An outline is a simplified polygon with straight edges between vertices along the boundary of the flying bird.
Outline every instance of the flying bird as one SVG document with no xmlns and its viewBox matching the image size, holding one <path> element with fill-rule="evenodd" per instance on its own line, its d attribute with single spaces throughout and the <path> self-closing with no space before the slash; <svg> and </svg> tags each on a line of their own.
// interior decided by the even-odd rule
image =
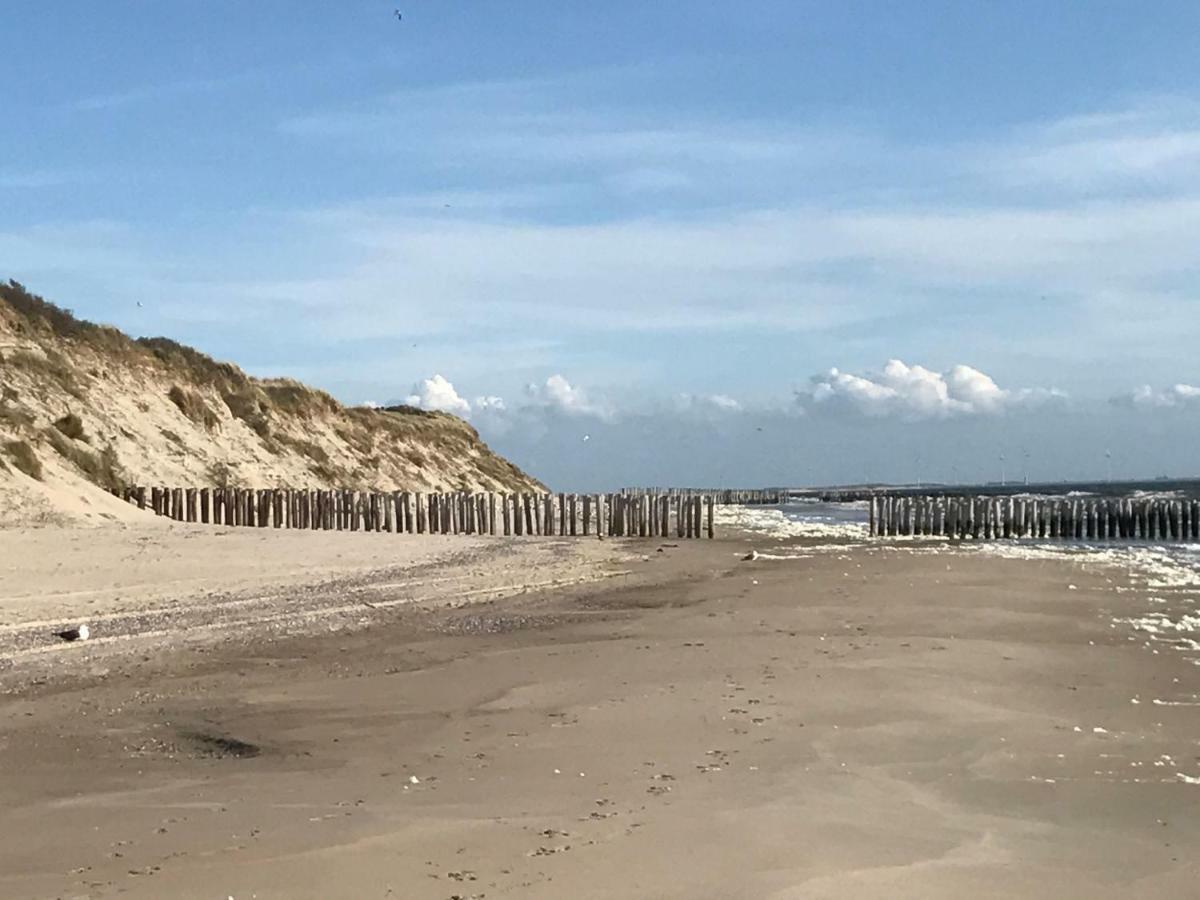
<svg viewBox="0 0 1200 900">
<path fill-rule="evenodd" d="M 65 641 L 72 642 L 79 640 L 87 640 L 90 634 L 88 625 L 82 624 L 74 628 L 68 628 L 55 633 L 56 636 Z"/>
<path fill-rule="evenodd" d="M 398 20 L 402 21 L 402 15 L 401 10 L 397 9 L 393 12 Z"/>
</svg>

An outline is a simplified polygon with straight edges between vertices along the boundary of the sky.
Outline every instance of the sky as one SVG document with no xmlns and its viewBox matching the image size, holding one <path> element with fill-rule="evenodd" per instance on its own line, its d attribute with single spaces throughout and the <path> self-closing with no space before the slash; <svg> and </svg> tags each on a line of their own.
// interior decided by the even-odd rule
<svg viewBox="0 0 1200 900">
<path fill-rule="evenodd" d="M 299 377 L 350 403 L 408 402 L 465 415 L 492 446 L 560 490 L 633 485 L 756 485 L 1200 475 L 1200 309 L 1200 5 L 1189 3 L 788 2 L 451 0 L 391 2 L 60 2 L 0 6 L 0 31 L 8 37 L 0 100 L 7 122 L 0 148 L 0 273 L 81 315 L 141 335 L 166 334 L 259 375 Z"/>
</svg>

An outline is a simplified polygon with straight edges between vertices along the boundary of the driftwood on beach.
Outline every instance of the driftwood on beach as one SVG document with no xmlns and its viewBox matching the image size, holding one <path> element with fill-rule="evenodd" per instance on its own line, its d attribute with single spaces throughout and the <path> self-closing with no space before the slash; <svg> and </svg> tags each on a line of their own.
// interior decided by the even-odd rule
<svg viewBox="0 0 1200 900">
<path fill-rule="evenodd" d="M 1088 498 L 1019 496 L 900 496 L 879 493 L 869 500 L 869 533 L 873 536 L 939 536 L 960 539 L 986 540 L 1032 538 L 1042 540 L 1147 540 L 1189 542 L 1200 540 L 1200 499 L 1113 497 Z"/>
<path fill-rule="evenodd" d="M 689 492 L 582 494 L 467 492 L 439 493 L 277 488 L 181 488 L 133 486 L 112 492 L 138 507 L 178 521 L 246 527 L 428 534 L 579 537 L 714 538 L 715 495 Z"/>
</svg>

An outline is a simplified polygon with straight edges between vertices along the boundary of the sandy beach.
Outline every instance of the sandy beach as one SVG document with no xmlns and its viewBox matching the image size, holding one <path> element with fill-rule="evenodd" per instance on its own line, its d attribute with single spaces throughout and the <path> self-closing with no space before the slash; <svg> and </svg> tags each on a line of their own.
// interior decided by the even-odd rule
<svg viewBox="0 0 1200 900">
<path fill-rule="evenodd" d="M 1190 592 L 1153 587 L 1134 571 L 1064 559 L 1029 560 L 881 545 L 803 550 L 804 541 L 625 542 L 553 541 L 404 547 L 387 534 L 331 547 L 328 535 L 227 535 L 172 529 L 109 531 L 50 562 L 5 567 L 0 765 L 0 897 L 384 898 L 607 897 L 1188 897 L 1200 872 L 1198 671 L 1188 652 L 1131 624 L 1151 611 L 1167 616 L 1192 608 Z M 105 614 L 121 640 L 54 646 L 33 623 L 67 618 L 83 609 Z M 87 589 L 70 567 L 107 540 L 113 561 L 104 592 Z M 51 531 L 0 535 L 9 562 L 14 550 L 57 541 Z M 216 546 L 223 582 L 198 551 L 187 568 L 174 564 L 184 546 Z M 201 609 L 209 593 L 241 610 L 234 628 Z M 749 546 L 793 559 L 742 560 Z M 258 627 L 285 603 L 295 604 L 291 617 Z"/>
</svg>

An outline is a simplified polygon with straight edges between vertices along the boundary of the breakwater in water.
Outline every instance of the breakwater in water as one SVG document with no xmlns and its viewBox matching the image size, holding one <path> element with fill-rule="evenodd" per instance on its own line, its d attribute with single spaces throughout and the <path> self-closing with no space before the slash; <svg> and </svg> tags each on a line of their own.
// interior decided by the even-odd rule
<svg viewBox="0 0 1200 900">
<path fill-rule="evenodd" d="M 1017 496 L 905 496 L 878 494 L 868 499 L 870 536 L 942 536 L 950 538 L 984 540 L 1025 538 L 1098 541 L 1111 540 L 1147 540 L 1185 542 L 1200 541 L 1200 499 L 1117 497 L 1084 498 Z"/>
</svg>

